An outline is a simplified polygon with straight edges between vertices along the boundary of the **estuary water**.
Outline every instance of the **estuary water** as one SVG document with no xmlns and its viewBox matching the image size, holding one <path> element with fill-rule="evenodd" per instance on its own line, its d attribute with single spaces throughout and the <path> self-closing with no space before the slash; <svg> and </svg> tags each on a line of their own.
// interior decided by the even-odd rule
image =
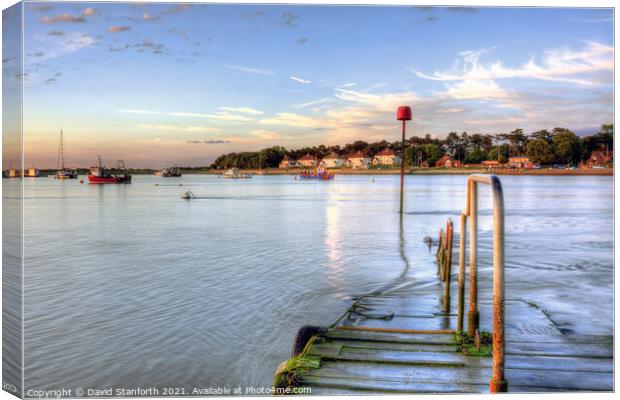
<svg viewBox="0 0 620 400">
<path fill-rule="evenodd" d="M 303 324 L 329 325 L 345 311 L 354 295 L 366 293 L 398 278 L 417 285 L 436 280 L 436 265 L 422 238 L 428 235 L 434 238 L 448 216 L 456 222 L 464 203 L 466 176 L 407 176 L 405 214 L 402 225 L 398 224 L 398 176 L 338 176 L 331 182 L 299 181 L 290 176 L 258 176 L 245 180 L 228 180 L 209 175 L 188 175 L 178 179 L 135 175 L 133 184 L 100 186 L 43 178 L 24 180 L 25 385 L 27 389 L 174 387 L 223 387 L 270 386 L 276 366 L 288 357 L 296 330 Z M 582 334 L 613 334 L 613 177 L 564 177 L 503 176 L 506 210 L 506 296 L 536 304 L 563 330 Z M 490 271 L 491 227 L 490 193 L 480 189 L 480 280 L 487 279 Z M 179 197 L 187 189 L 203 199 L 184 200 Z M 399 248 L 404 248 L 411 267 L 406 271 Z"/>
</svg>

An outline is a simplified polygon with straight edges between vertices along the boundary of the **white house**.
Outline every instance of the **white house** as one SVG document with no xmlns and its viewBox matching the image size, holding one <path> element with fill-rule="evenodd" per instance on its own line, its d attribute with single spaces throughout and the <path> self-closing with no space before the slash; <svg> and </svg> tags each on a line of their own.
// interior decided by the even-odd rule
<svg viewBox="0 0 620 400">
<path fill-rule="evenodd" d="M 344 165 L 345 161 L 343 157 L 334 152 L 332 152 L 332 153 L 323 158 L 323 159 L 320 164 L 322 166 L 326 168 L 340 168 Z"/>
<path fill-rule="evenodd" d="M 345 163 L 346 166 L 353 169 L 367 169 L 370 163 L 370 159 L 364 152 L 358 151 L 347 156 Z"/>
<path fill-rule="evenodd" d="M 279 165 L 279 168 L 284 169 L 289 168 L 293 168 L 297 166 L 297 161 L 291 158 L 287 155 L 285 155 Z"/>
<path fill-rule="evenodd" d="M 311 168 L 316 166 L 317 164 L 317 157 L 308 153 L 308 154 L 305 155 L 298 159 L 297 164 L 301 167 Z"/>
<path fill-rule="evenodd" d="M 397 155 L 396 155 L 394 151 L 388 148 L 386 148 L 375 155 L 372 161 L 373 165 L 382 165 L 391 166 L 395 164 L 400 164 L 401 158 Z"/>
</svg>

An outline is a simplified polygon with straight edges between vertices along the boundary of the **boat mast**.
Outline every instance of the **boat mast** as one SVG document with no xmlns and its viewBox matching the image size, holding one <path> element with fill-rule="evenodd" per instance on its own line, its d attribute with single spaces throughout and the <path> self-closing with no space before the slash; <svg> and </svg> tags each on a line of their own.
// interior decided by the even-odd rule
<svg viewBox="0 0 620 400">
<path fill-rule="evenodd" d="M 60 169 L 64 171 L 65 167 L 64 162 L 64 145 L 63 134 L 63 130 L 61 129 L 60 139 L 59 152 L 59 159 Z"/>
</svg>

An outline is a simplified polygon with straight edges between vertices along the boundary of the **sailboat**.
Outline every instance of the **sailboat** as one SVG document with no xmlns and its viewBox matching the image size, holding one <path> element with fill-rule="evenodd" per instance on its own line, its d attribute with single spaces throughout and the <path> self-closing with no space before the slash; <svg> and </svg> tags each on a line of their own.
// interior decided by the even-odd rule
<svg viewBox="0 0 620 400">
<path fill-rule="evenodd" d="M 60 138 L 59 151 L 58 165 L 58 169 L 54 179 L 78 179 L 78 174 L 76 168 L 70 169 L 65 167 L 64 158 L 64 145 L 63 132 L 61 128 Z"/>
</svg>

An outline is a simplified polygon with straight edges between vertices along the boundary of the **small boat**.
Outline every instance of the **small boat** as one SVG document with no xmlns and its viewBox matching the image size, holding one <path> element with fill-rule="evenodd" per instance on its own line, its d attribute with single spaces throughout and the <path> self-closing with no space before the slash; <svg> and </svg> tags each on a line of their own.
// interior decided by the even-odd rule
<svg viewBox="0 0 620 400">
<path fill-rule="evenodd" d="M 303 171 L 299 174 L 299 178 L 302 179 L 306 179 L 327 180 L 331 180 L 333 179 L 335 175 L 329 172 L 326 168 L 322 167 L 318 167 L 315 171 L 309 172 L 311 171 Z"/>
<path fill-rule="evenodd" d="M 196 197 L 193 192 L 189 191 L 184 192 L 181 197 L 183 199 L 189 199 L 196 198 Z"/>
<path fill-rule="evenodd" d="M 156 175 L 162 177 L 182 177 L 181 170 L 175 163 L 175 165 L 168 167 L 163 168 L 161 171 L 156 172 Z"/>
<path fill-rule="evenodd" d="M 230 169 L 221 175 L 225 178 L 234 179 L 247 179 L 252 178 L 252 176 L 248 174 L 240 173 L 238 169 L 236 168 L 232 168 Z"/>
<path fill-rule="evenodd" d="M 90 167 L 90 173 L 88 176 L 89 183 L 94 184 L 108 184 L 131 183 L 132 177 L 127 171 L 123 160 L 119 160 L 117 163 L 117 167 L 114 171 L 114 173 L 109 172 L 103 164 L 101 156 L 97 155 L 99 165 Z"/>
<path fill-rule="evenodd" d="M 60 136 L 58 169 L 54 177 L 56 179 L 62 179 L 60 180 L 69 179 L 78 179 L 78 174 L 76 168 L 70 169 L 65 167 L 64 158 L 64 148 L 63 131 L 61 130 Z"/>
</svg>

